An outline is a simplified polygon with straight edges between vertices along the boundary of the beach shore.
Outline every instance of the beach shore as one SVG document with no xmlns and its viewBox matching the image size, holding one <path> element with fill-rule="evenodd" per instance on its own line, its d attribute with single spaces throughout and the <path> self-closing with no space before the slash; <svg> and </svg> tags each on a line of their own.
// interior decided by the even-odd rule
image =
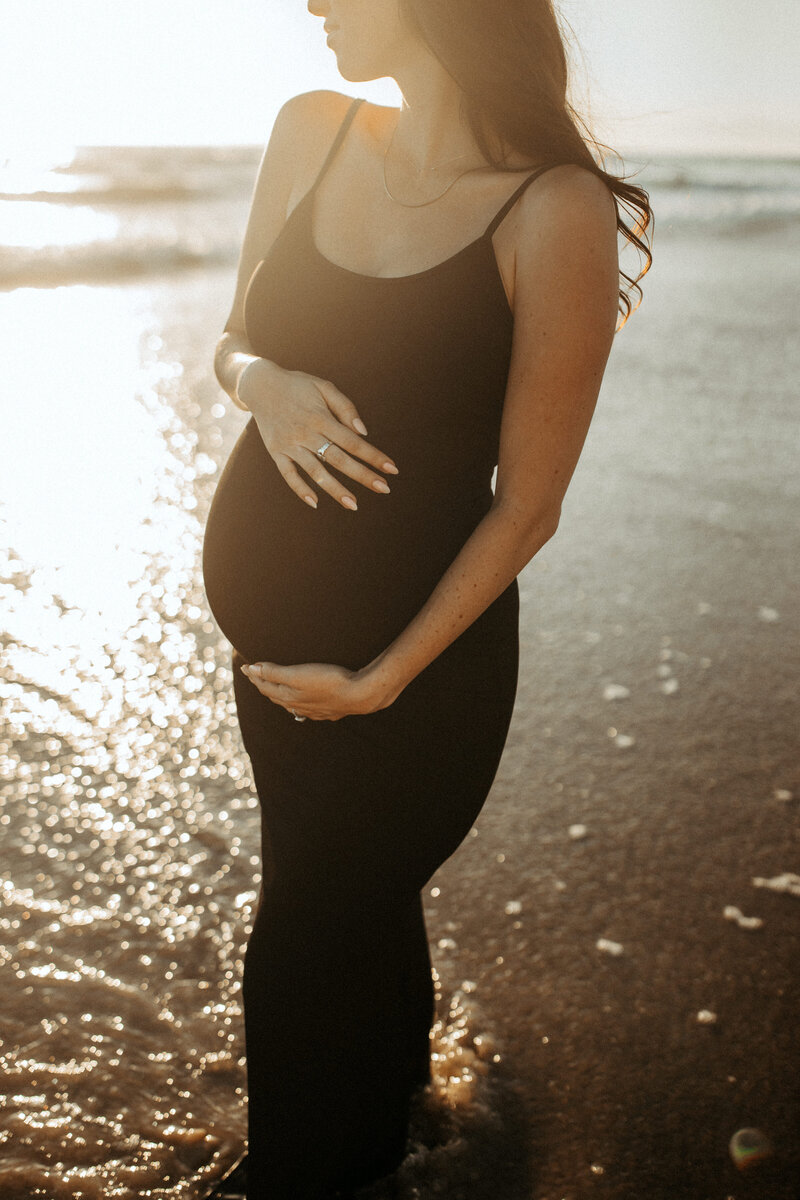
<svg viewBox="0 0 800 1200">
<path fill-rule="evenodd" d="M 800 1094 L 797 1087 L 796 995 L 800 976 L 800 900 L 790 874 L 800 871 L 797 679 L 800 665 L 796 433 L 798 227 L 790 222 L 739 232 L 663 231 L 641 308 L 617 337 L 589 438 L 566 500 L 559 531 L 522 574 L 521 667 L 517 707 L 496 784 L 471 834 L 429 883 L 425 898 L 432 953 L 444 997 L 461 998 L 470 1034 L 496 1047 L 478 1081 L 475 1106 L 462 1106 L 459 1129 L 466 1142 L 452 1141 L 445 1156 L 416 1152 L 399 1173 L 401 1200 L 464 1196 L 464 1200 L 796 1200 L 800 1192 Z M 188 482 L 200 528 L 219 470 L 246 418 L 225 400 L 212 377 L 211 356 L 232 300 L 233 271 L 220 267 L 123 285 L 115 293 L 146 300 L 148 329 L 158 331 L 159 355 L 184 367 L 172 387 L 184 421 L 195 415 L 199 453 L 208 464 Z M 250 887 L 257 828 L 252 808 L 240 812 L 241 851 L 220 900 L 236 934 L 229 962 L 241 969 L 242 887 Z M 773 1156 L 742 1171 L 733 1164 L 728 1141 L 741 1127 L 759 1127 L 775 1147 Z M 221 777 L 205 789 L 209 807 L 228 808 L 232 783 Z M 229 1114 L 223 1140 L 230 1150 L 246 1129 Z M 247 766 L 234 730 L 219 752 Z M 223 707 L 229 678 L 223 670 L 210 680 Z M 200 1194 L 187 1187 L 140 1192 L 159 1197 Z M 29 755 L 45 758 L 44 742 L 29 739 Z M 178 612 L 171 626 L 185 633 L 192 622 Z M 194 550 L 194 593 L 201 586 L 199 558 Z"/>
<path fill-rule="evenodd" d="M 494 791 L 477 824 L 478 831 L 438 873 L 439 896 L 428 903 L 431 935 L 457 941 L 444 978 L 470 977 L 506 1048 L 503 1070 L 519 1084 L 531 1131 L 531 1192 L 539 1200 L 789 1198 L 800 1195 L 800 1111 L 797 1088 L 798 1044 L 793 998 L 800 980 L 800 896 L 781 890 L 780 876 L 799 870 L 798 670 L 800 663 L 796 433 L 798 380 L 796 230 L 782 229 L 747 237 L 663 237 L 641 309 L 616 339 L 593 426 L 555 537 L 523 574 L 522 669 L 515 719 Z M 748 1125 L 762 1129 L 777 1148 L 772 1162 L 739 1173 L 728 1155 L 729 1138 Z M 729 906 L 764 923 L 737 922 Z"/>
</svg>

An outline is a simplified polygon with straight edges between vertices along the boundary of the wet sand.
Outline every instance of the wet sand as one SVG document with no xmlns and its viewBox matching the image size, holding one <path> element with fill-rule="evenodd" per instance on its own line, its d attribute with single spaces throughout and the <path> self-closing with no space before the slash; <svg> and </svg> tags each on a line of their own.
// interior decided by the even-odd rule
<svg viewBox="0 0 800 1200">
<path fill-rule="evenodd" d="M 541 1200 L 796 1199 L 800 1192 L 800 1103 L 795 1001 L 800 974 L 800 897 L 752 883 L 800 870 L 797 680 L 800 652 L 795 394 L 800 356 L 793 328 L 798 289 L 793 265 L 799 231 L 785 226 L 740 236 L 663 233 L 642 306 L 616 340 L 591 432 L 565 503 L 559 532 L 522 574 L 522 658 L 517 708 L 496 785 L 471 835 L 431 881 L 425 905 L 435 962 L 446 995 L 466 980 L 476 985 L 468 997 L 503 1051 L 489 1085 L 500 1128 L 476 1114 L 468 1196 Z M 752 1125 L 765 1131 L 776 1149 L 771 1161 L 737 1171 L 727 1148 L 734 1131 Z M 425 1181 L 409 1169 L 404 1194 L 458 1195 L 456 1181 Z M 728 905 L 764 923 L 747 929 L 723 914 Z M 619 953 L 597 948 L 598 938 L 617 944 Z"/>
<path fill-rule="evenodd" d="M 458 946 L 445 973 L 471 976 L 506 1050 L 502 1073 L 518 1084 L 530 1128 L 531 1185 L 518 1193 L 546 1200 L 760 1197 L 789 1200 L 800 1195 L 800 1061 L 795 1000 L 800 979 L 800 897 L 752 884 L 800 869 L 798 723 L 799 632 L 796 389 L 800 354 L 792 327 L 798 288 L 791 260 L 798 241 L 784 230 L 739 239 L 663 239 L 642 307 L 617 339 L 593 427 L 555 538 L 524 573 L 523 662 L 518 703 L 505 759 L 477 832 L 439 872 L 440 897 L 428 905 L 433 939 L 454 919 Z M 727 1141 L 740 1126 L 761 1127 L 777 1147 L 774 1162 L 739 1173 L 730 1162 Z M 727 905 L 763 919 L 763 927 L 748 929 L 722 915 Z M 520 901 L 519 928 L 503 908 L 508 900 Z M 618 955 L 596 949 L 598 937 L 622 945 Z M 603 699 L 609 684 L 629 689 L 629 697 Z M 702 1009 L 717 1014 L 710 1025 L 697 1021 Z M 586 826 L 585 837 L 569 837 L 574 823 Z M 502 873 L 486 869 L 503 854 Z"/>
</svg>

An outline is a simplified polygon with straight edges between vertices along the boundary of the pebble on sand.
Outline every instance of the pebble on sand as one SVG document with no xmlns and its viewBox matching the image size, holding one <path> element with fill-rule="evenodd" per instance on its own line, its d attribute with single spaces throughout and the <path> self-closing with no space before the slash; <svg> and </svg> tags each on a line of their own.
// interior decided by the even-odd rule
<svg viewBox="0 0 800 1200">
<path fill-rule="evenodd" d="M 780 615 L 778 611 L 773 608 L 766 606 L 760 606 L 758 610 L 758 616 L 760 620 L 769 623 L 780 621 Z"/>
<path fill-rule="evenodd" d="M 773 1155 L 773 1147 L 767 1135 L 757 1128 L 742 1128 L 734 1133 L 729 1142 L 729 1153 L 736 1167 L 741 1170 L 746 1169 Z"/>
<path fill-rule="evenodd" d="M 800 896 L 800 875 L 792 873 L 785 873 L 771 878 L 757 877 L 752 877 L 753 886 L 765 888 L 778 892 L 783 892 L 794 895 Z"/>
<path fill-rule="evenodd" d="M 723 914 L 726 919 L 736 922 L 740 928 L 752 930 L 762 928 L 764 923 L 762 918 L 754 916 L 750 917 L 744 915 L 738 907 L 731 905 L 727 905 L 723 910 Z"/>
<path fill-rule="evenodd" d="M 715 1024 L 718 1018 L 715 1012 L 707 1009 L 699 1010 L 696 1016 L 696 1019 L 699 1024 L 708 1025 Z"/>
<path fill-rule="evenodd" d="M 630 695 L 630 689 L 623 685 L 611 683 L 605 686 L 603 690 L 603 698 L 608 701 L 612 701 L 620 699 L 627 699 Z"/>
<path fill-rule="evenodd" d="M 679 683 L 678 679 L 674 677 L 663 679 L 659 686 L 663 694 L 667 695 L 674 694 L 679 688 Z"/>
<path fill-rule="evenodd" d="M 788 789 L 778 787 L 773 790 L 774 799 L 785 802 L 790 802 L 794 797 L 793 792 Z"/>
<path fill-rule="evenodd" d="M 507 915 L 516 915 L 520 913 L 522 909 L 522 903 L 518 900 L 514 900 L 506 903 L 504 910 Z"/>
<path fill-rule="evenodd" d="M 588 829 L 586 825 L 578 823 L 569 826 L 568 831 L 569 837 L 573 840 L 582 840 L 588 835 Z"/>
<path fill-rule="evenodd" d="M 612 940 L 601 937 L 596 941 L 596 948 L 613 956 L 618 956 L 622 954 L 624 950 L 623 945 Z"/>
</svg>

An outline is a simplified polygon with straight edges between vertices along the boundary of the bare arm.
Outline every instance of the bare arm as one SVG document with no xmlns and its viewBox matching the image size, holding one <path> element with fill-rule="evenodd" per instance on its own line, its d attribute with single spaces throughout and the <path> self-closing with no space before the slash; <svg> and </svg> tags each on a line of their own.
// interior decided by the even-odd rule
<svg viewBox="0 0 800 1200">
<path fill-rule="evenodd" d="M 390 490 L 375 469 L 397 473 L 390 457 L 363 439 L 367 432 L 353 403 L 330 382 L 299 372 L 287 372 L 277 364 L 256 354 L 245 330 L 244 301 L 251 278 L 282 229 L 292 205 L 314 180 L 350 101 L 336 92 L 302 93 L 286 102 L 278 113 L 258 171 L 239 260 L 235 296 L 224 330 L 214 350 L 214 371 L 219 384 L 237 407 L 254 414 L 264 443 L 288 485 L 304 500 L 316 508 L 316 494 L 296 468 L 300 467 L 346 508 L 357 506 L 351 492 L 315 458 L 315 451 L 327 440 L 333 444 L 324 461 L 372 490 Z"/>
<path fill-rule="evenodd" d="M 314 667 L 267 667 L 257 685 L 276 702 L 313 718 L 336 719 L 347 712 L 368 712 L 390 705 L 405 686 L 468 627 L 501 593 L 556 530 L 565 493 L 576 466 L 595 407 L 616 327 L 618 296 L 618 269 L 615 210 L 612 196 L 600 180 L 580 168 L 567 166 L 550 171 L 546 187 L 527 192 L 519 204 L 514 300 L 514 341 L 502 421 L 497 483 L 493 506 L 471 535 L 418 614 L 386 650 L 363 669 L 348 676 L 314 674 Z"/>
<path fill-rule="evenodd" d="M 268 143 L 262 155 L 254 186 L 247 223 L 239 258 L 235 293 L 230 312 L 214 353 L 214 371 L 221 388 L 241 410 L 254 411 L 240 396 L 239 389 L 244 371 L 255 362 L 275 367 L 255 353 L 245 332 L 244 299 L 249 282 L 259 262 L 265 257 L 286 221 L 291 199 L 303 162 L 297 163 L 298 128 L 302 126 L 314 128 L 313 115 L 315 94 L 302 94 L 287 101 L 277 114 Z M 301 141 L 307 145 L 308 135 Z"/>
</svg>

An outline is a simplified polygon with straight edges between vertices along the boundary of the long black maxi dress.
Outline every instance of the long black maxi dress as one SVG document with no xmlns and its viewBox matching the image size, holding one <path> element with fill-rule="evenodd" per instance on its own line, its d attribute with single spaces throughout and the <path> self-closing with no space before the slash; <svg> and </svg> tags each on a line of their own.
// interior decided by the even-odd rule
<svg viewBox="0 0 800 1200">
<path fill-rule="evenodd" d="M 359 669 L 386 648 L 415 616 L 490 506 L 514 323 L 496 263 L 491 236 L 522 191 L 546 166 L 526 177 L 481 237 L 435 267 L 404 277 L 369 277 L 335 265 L 316 249 L 312 234 L 313 196 L 359 105 L 352 104 L 314 185 L 294 210 L 250 280 L 245 300 L 245 328 L 254 352 L 284 367 L 329 379 L 354 401 L 374 443 L 390 452 L 399 467 L 388 495 L 359 490 L 357 512 L 347 511 L 323 492 L 314 511 L 287 488 L 250 418 L 223 469 L 207 522 L 202 562 L 207 598 L 221 629 L 233 646 L 235 701 L 261 807 L 263 873 L 258 905 L 244 960 L 243 995 L 248 1095 L 248 1200 L 308 1200 L 334 1187 L 359 1186 L 392 1171 L 403 1158 L 411 1096 L 429 1080 L 429 1032 L 435 1017 L 430 958 L 421 898 L 422 887 L 465 838 L 484 803 L 499 764 L 514 704 L 518 662 L 518 590 L 516 580 L 383 711 L 338 720 L 299 722 L 260 693 L 238 668 L 244 661 L 327 662 Z"/>
</svg>

